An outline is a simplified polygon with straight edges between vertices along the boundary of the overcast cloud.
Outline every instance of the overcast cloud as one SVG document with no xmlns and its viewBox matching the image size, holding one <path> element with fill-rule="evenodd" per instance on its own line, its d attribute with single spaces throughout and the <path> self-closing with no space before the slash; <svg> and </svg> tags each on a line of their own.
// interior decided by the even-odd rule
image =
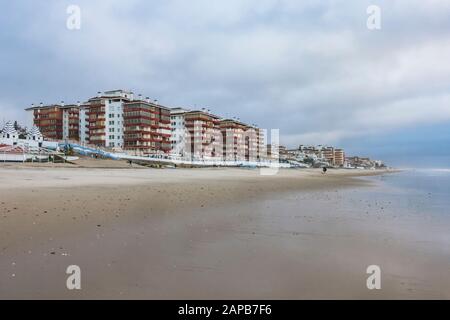
<svg viewBox="0 0 450 320">
<path fill-rule="evenodd" d="M 280 128 L 282 143 L 291 146 L 302 144 L 335 144 L 357 153 L 384 156 L 395 162 L 398 151 L 384 148 L 394 134 L 414 146 L 418 141 L 408 140 L 412 130 L 427 130 L 428 139 L 419 142 L 436 146 L 426 154 L 429 159 L 434 150 L 448 149 L 444 158 L 450 154 L 450 130 L 441 129 L 450 123 L 450 1 L 429 0 L 365 1 L 231 0 L 224 1 L 204 0 L 125 1 L 117 0 L 85 1 L 30 1 L 3 2 L 0 17 L 0 120 L 25 118 L 23 109 L 32 103 L 86 100 L 100 90 L 124 88 L 153 98 L 168 106 L 205 107 L 222 116 L 238 116 L 241 120 L 267 128 Z M 67 6 L 73 4 L 80 5 L 82 16 L 81 30 L 71 31 L 66 28 Z M 366 28 L 367 7 L 372 4 L 380 6 L 382 13 L 382 29 L 373 31 Z M 422 149 L 418 147 L 409 152 L 419 157 Z M 374 144 L 364 143 L 375 138 L 379 139 Z M 440 130 L 430 131 L 430 126 L 438 126 Z"/>
</svg>

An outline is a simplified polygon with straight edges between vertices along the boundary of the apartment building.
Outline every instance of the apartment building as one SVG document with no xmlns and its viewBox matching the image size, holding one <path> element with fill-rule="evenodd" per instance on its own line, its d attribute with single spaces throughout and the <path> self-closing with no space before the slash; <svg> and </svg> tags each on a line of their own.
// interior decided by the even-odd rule
<svg viewBox="0 0 450 320">
<path fill-rule="evenodd" d="M 330 165 L 335 166 L 343 166 L 345 162 L 345 153 L 343 149 L 336 148 L 332 147 L 323 147 L 321 151 L 322 152 L 322 156 Z"/>
<path fill-rule="evenodd" d="M 62 111 L 63 123 L 63 140 L 73 140 L 78 141 L 80 137 L 79 128 L 79 104 L 75 105 L 66 105 L 65 106 L 63 102 L 61 107 Z"/>
<path fill-rule="evenodd" d="M 224 119 L 220 121 L 220 127 L 223 140 L 223 159 L 229 161 L 257 161 L 261 159 L 265 149 L 264 134 L 262 130 L 255 126 L 246 124 L 236 119 Z"/>
<path fill-rule="evenodd" d="M 86 105 L 88 110 L 86 114 L 87 118 L 89 135 L 88 142 L 98 146 L 113 148 L 124 148 L 124 128 L 123 105 L 128 102 L 132 101 L 135 95 L 131 92 L 122 90 L 114 90 L 112 91 L 107 91 L 103 93 L 99 92 L 97 97 L 89 99 Z"/>
<path fill-rule="evenodd" d="M 333 164 L 336 166 L 344 166 L 345 162 L 345 153 L 343 149 L 335 149 L 334 152 L 335 163 Z"/>
<path fill-rule="evenodd" d="M 59 104 L 47 105 L 40 104 L 38 107 L 33 105 L 25 110 L 28 112 L 28 127 L 36 126 L 45 138 L 51 140 L 79 140 L 79 110 L 77 105 L 65 105 L 63 101 Z"/>
<path fill-rule="evenodd" d="M 171 130 L 171 136 L 170 140 L 171 144 L 171 152 L 172 156 L 180 157 L 184 157 L 186 152 L 186 136 L 185 115 L 189 110 L 182 108 L 173 108 L 170 110 Z"/>
<path fill-rule="evenodd" d="M 224 159 L 238 161 L 260 161 L 268 157 L 267 152 L 265 134 L 263 130 L 254 125 L 248 125 L 236 119 L 225 119 L 221 121 L 221 132 L 223 137 L 224 149 Z"/>
<path fill-rule="evenodd" d="M 220 128 L 222 136 L 223 142 L 223 159 L 226 161 L 244 161 L 245 159 L 247 147 L 245 141 L 244 133 L 248 128 L 248 126 L 241 122 L 237 120 L 233 119 L 224 119 L 220 121 Z"/>
<path fill-rule="evenodd" d="M 168 154 L 171 149 L 171 145 L 170 140 L 171 136 L 170 117 L 170 109 L 160 105 L 155 102 L 150 102 L 149 97 L 144 100 L 135 100 L 124 103 L 123 107 L 124 129 L 124 149 L 132 151 L 136 154 L 143 155 Z"/>
<path fill-rule="evenodd" d="M 345 153 L 343 149 L 336 148 L 329 146 L 324 146 L 320 145 L 316 146 L 310 146 L 300 145 L 298 149 L 287 150 L 287 153 L 294 159 L 298 161 L 311 162 L 317 165 L 343 166 L 344 166 L 345 162 Z"/>
<path fill-rule="evenodd" d="M 223 150 L 223 146 L 220 128 L 220 117 L 213 114 L 206 110 L 187 111 L 184 115 L 185 127 L 186 129 L 185 154 L 194 160 L 204 160 L 217 159 L 222 157 Z"/>
<path fill-rule="evenodd" d="M 247 129 L 244 135 L 244 141 L 246 145 L 245 156 L 245 161 L 259 161 L 265 157 L 266 153 L 264 134 L 263 130 L 262 130 L 255 125 L 247 125 Z"/>
<path fill-rule="evenodd" d="M 257 161 L 262 161 L 266 159 L 267 159 L 267 149 L 266 140 L 267 142 L 266 134 L 265 130 L 262 129 L 256 126 L 254 126 L 254 127 L 256 134 L 257 154 Z"/>
<path fill-rule="evenodd" d="M 330 165 L 334 166 L 335 164 L 335 151 L 333 147 L 323 147 L 321 150 L 321 152 L 322 158 L 326 160 Z"/>
<path fill-rule="evenodd" d="M 171 155 L 196 160 L 223 160 L 242 161 L 247 160 L 254 161 L 261 160 L 265 150 L 265 133 L 256 126 L 243 123 L 235 119 L 222 119 L 205 109 L 199 110 L 189 110 L 181 108 L 168 108 L 140 95 L 136 98 L 133 92 L 122 90 L 113 90 L 104 92 L 98 92 L 97 96 L 90 98 L 86 102 L 66 105 L 62 102 L 58 104 L 33 106 L 27 109 L 29 117 L 29 127 L 36 125 L 46 140 L 66 140 L 99 147 L 119 149 L 137 155 Z"/>
<path fill-rule="evenodd" d="M 80 104 L 79 109 L 79 142 L 83 144 L 88 144 L 89 142 L 89 103 L 84 103 L 86 104 Z"/>
<path fill-rule="evenodd" d="M 42 104 L 26 109 L 29 113 L 29 126 L 36 125 L 40 130 L 46 139 L 55 140 L 75 140 L 81 143 L 110 148 L 124 148 L 125 141 L 124 124 L 124 108 L 126 104 L 134 101 L 134 93 L 123 90 L 111 90 L 113 91 L 98 92 L 97 96 L 89 99 L 84 103 L 78 103 L 75 105 L 64 105 L 64 103 L 45 106 Z M 170 149 L 170 125 L 169 112 L 168 108 L 161 108 L 151 107 L 158 110 L 155 115 L 155 119 L 158 123 L 157 131 L 159 136 L 158 141 L 153 148 L 165 150 Z M 135 145 L 142 143 L 142 140 L 135 142 Z M 133 144 L 128 140 L 128 145 Z"/>
</svg>

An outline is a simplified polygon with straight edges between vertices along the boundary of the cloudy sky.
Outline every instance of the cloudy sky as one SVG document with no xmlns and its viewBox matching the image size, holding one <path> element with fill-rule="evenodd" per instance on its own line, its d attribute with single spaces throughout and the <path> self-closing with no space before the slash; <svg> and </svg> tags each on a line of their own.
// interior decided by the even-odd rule
<svg viewBox="0 0 450 320">
<path fill-rule="evenodd" d="M 350 153 L 385 159 L 392 165 L 450 167 L 450 0 L 388 0 L 384 1 L 314 0 L 165 0 L 33 1 L 19 0 L 2 3 L 0 15 L 0 121 L 11 119 L 25 120 L 23 109 L 33 103 L 73 102 L 94 96 L 99 91 L 122 88 L 157 99 L 164 105 L 197 108 L 205 107 L 220 115 L 233 116 L 268 129 L 279 128 L 282 143 L 292 147 L 302 144 L 331 144 L 345 148 Z M 78 5 L 81 10 L 81 30 L 69 30 L 66 26 L 68 5 Z M 373 4 L 381 7 L 381 30 L 367 29 L 367 7 Z"/>
</svg>

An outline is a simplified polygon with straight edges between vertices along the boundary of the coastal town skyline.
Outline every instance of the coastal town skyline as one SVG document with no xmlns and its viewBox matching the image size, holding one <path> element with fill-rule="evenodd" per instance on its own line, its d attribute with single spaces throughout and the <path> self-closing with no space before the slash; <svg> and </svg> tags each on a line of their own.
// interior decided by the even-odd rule
<svg viewBox="0 0 450 320">
<path fill-rule="evenodd" d="M 352 154 L 362 154 L 382 159 L 395 166 L 445 166 L 450 159 L 449 151 L 444 146 L 450 143 L 449 79 L 448 48 L 445 44 L 449 36 L 441 24 L 448 20 L 448 4 L 440 2 L 397 5 L 382 0 L 378 5 L 382 8 L 382 25 L 380 30 L 368 30 L 366 26 L 368 1 L 347 5 L 343 2 L 326 1 L 321 4 L 267 1 L 242 3 L 235 1 L 214 4 L 211 10 L 201 10 L 207 3 L 200 0 L 188 5 L 175 0 L 173 4 L 109 1 L 101 3 L 77 1 L 82 13 L 80 30 L 69 30 L 66 26 L 68 3 L 51 1 L 41 4 L 26 2 L 5 4 L 0 25 L 5 32 L 0 34 L 2 41 L 9 44 L 3 50 L 0 64 L 2 84 L 0 103 L 0 121 L 11 119 L 24 120 L 23 109 L 38 99 L 44 102 L 74 101 L 95 91 L 116 88 L 133 88 L 135 92 L 145 92 L 165 105 L 195 108 L 208 108 L 227 117 L 234 116 L 257 123 L 262 128 L 278 128 L 285 145 L 293 149 L 298 143 L 307 144 L 339 145 Z M 435 21 L 430 25 L 410 21 Z M 118 47 L 114 39 L 121 39 Z"/>
<path fill-rule="evenodd" d="M 384 162 L 354 155 L 348 156 L 343 149 L 324 145 L 307 146 L 300 144 L 294 148 L 288 148 L 279 142 L 279 132 L 262 128 L 253 123 L 247 123 L 236 117 L 226 118 L 207 109 L 195 110 L 165 106 L 147 96 L 121 89 L 98 92 L 96 96 L 79 100 L 75 103 L 67 103 L 63 101 L 57 104 L 45 105 L 41 102 L 26 108 L 27 118 L 25 125 L 10 121 L 0 127 L 0 132 L 6 144 L 18 146 L 30 144 L 47 148 L 55 148 L 55 143 L 69 144 L 83 154 L 89 148 L 101 148 L 106 152 L 118 153 L 141 157 L 162 157 L 166 159 L 196 161 L 242 161 L 256 165 L 274 161 L 287 164 L 294 167 L 320 167 L 324 166 L 354 168 L 367 168 L 384 167 Z"/>
</svg>

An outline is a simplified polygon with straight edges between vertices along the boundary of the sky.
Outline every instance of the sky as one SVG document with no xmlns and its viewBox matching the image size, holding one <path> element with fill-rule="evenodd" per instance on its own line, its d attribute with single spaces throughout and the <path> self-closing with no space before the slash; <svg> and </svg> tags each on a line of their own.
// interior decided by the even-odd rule
<svg viewBox="0 0 450 320">
<path fill-rule="evenodd" d="M 344 148 L 349 155 L 361 155 L 384 160 L 393 166 L 450 167 L 450 0 L 351 1 L 347 0 L 229 0 L 225 1 L 209 0 L 100 0 L 2 1 L 0 16 L 0 121 L 13 120 L 25 121 L 24 109 L 32 104 L 84 101 L 102 91 L 122 88 L 156 99 L 162 104 L 172 107 L 206 108 L 223 117 L 237 117 L 241 120 L 268 129 L 280 129 L 281 143 L 289 147 L 295 147 L 301 144 L 325 144 Z M 67 29 L 67 7 L 76 4 L 80 9 L 81 29 Z M 371 30 L 367 26 L 369 5 L 377 5 L 381 11 L 380 29 Z"/>
</svg>

